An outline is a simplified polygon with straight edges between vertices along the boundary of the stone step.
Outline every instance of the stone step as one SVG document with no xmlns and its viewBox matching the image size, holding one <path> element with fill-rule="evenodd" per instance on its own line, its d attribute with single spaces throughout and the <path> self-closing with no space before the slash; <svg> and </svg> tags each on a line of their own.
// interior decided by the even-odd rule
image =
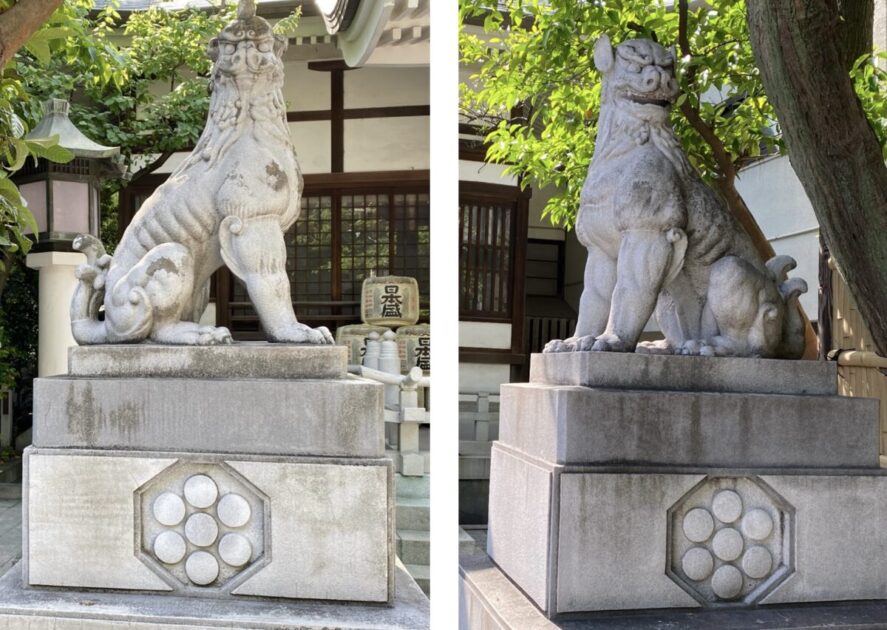
<svg viewBox="0 0 887 630">
<path fill-rule="evenodd" d="M 427 531 L 415 530 L 397 530 L 397 539 L 398 555 L 404 564 L 413 564 L 430 565 L 430 533 Z"/>
<path fill-rule="evenodd" d="M 830 396 L 624 390 L 528 383 L 503 385 L 500 442 L 550 463 L 601 465 L 649 465 L 760 468 L 877 468 L 879 464 L 879 402 L 873 399 Z"/>
<path fill-rule="evenodd" d="M 430 500 L 422 498 L 398 498 L 396 501 L 396 526 L 398 530 L 414 530 L 429 531 L 430 525 Z"/>
<path fill-rule="evenodd" d="M 430 574 L 430 567 L 427 565 L 406 564 L 405 567 L 411 576 L 423 591 L 429 598 L 431 593 Z"/>
<path fill-rule="evenodd" d="M 420 476 L 404 476 L 396 473 L 395 478 L 396 497 L 430 498 L 430 478 L 428 475 Z"/>
</svg>

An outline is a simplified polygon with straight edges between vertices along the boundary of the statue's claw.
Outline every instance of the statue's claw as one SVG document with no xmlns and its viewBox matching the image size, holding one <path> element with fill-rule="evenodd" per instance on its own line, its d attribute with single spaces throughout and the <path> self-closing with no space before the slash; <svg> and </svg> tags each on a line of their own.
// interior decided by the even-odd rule
<svg viewBox="0 0 887 630">
<path fill-rule="evenodd" d="M 624 352 L 629 351 L 627 345 L 618 335 L 605 333 L 597 337 L 590 350 L 597 352 Z"/>
</svg>

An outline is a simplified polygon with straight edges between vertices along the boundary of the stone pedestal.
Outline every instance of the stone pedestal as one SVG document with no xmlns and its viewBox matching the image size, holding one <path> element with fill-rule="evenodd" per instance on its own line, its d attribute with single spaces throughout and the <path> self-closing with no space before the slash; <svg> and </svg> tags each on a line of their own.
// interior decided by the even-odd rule
<svg viewBox="0 0 887 630">
<path fill-rule="evenodd" d="M 603 611 L 657 608 L 722 608 L 789 603 L 887 599 L 887 478 L 878 467 L 878 401 L 836 396 L 835 364 L 813 362 L 596 353 L 533 355 L 530 384 L 503 385 L 499 440 L 492 451 L 487 554 L 497 566 L 547 618 Z M 495 606 L 489 593 L 471 588 L 474 605 Z"/>
<path fill-rule="evenodd" d="M 248 344 L 215 347 L 113 346 L 72 348 L 68 376 L 35 380 L 34 440 L 24 457 L 24 542 L 21 572 L 23 589 L 56 588 L 166 594 L 172 602 L 207 598 L 237 601 L 256 597 L 380 604 L 397 611 L 400 600 L 395 587 L 394 498 L 392 462 L 384 456 L 382 386 L 347 374 L 347 348 Z M 330 620 L 336 620 L 336 607 L 329 607 Z"/>
</svg>

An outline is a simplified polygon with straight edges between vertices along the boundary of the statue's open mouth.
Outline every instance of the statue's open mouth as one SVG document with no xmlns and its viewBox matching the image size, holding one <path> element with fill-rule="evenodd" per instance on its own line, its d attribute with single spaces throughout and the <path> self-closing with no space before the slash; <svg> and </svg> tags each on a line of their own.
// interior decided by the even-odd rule
<svg viewBox="0 0 887 630">
<path fill-rule="evenodd" d="M 672 103 L 670 100 L 652 98 L 635 95 L 628 95 L 627 98 L 633 102 L 645 105 L 655 105 L 664 108 L 670 107 Z"/>
</svg>

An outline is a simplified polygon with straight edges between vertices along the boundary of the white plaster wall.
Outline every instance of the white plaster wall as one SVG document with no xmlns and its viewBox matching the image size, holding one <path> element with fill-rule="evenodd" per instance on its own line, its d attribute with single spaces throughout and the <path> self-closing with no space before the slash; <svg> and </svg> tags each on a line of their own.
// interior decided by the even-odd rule
<svg viewBox="0 0 887 630">
<path fill-rule="evenodd" d="M 510 366 L 495 364 L 459 363 L 459 393 L 479 393 L 483 392 L 495 394 L 499 393 L 500 384 L 510 382 Z"/>
<path fill-rule="evenodd" d="M 512 325 L 507 323 L 459 321 L 459 346 L 469 348 L 510 349 L 511 343 Z"/>
<path fill-rule="evenodd" d="M 548 218 L 543 218 L 542 213 L 549 199 L 558 191 L 553 187 L 547 187 L 539 190 L 534 189 L 530 198 L 528 206 L 528 238 L 537 239 L 557 240 L 561 241 L 565 239 L 565 229 L 552 225 Z"/>
<path fill-rule="evenodd" d="M 353 119 L 344 121 L 344 169 L 349 172 L 424 169 L 430 169 L 430 123 L 428 115 L 415 117 L 398 117 L 375 119 Z"/>
<path fill-rule="evenodd" d="M 760 161 L 741 171 L 737 180 L 737 189 L 745 200 L 765 235 L 771 243 L 776 253 L 789 255 L 795 258 L 799 266 L 791 274 L 803 278 L 808 283 L 808 292 L 801 296 L 801 303 L 808 317 L 815 322 L 818 311 L 818 262 L 819 258 L 818 223 L 808 198 L 786 155 Z"/>
<path fill-rule="evenodd" d="M 328 110 L 331 106 L 330 85 L 330 74 L 325 72 L 309 70 L 306 62 L 286 62 L 284 66 L 285 70 L 285 80 L 283 92 L 288 111 Z"/>
<path fill-rule="evenodd" d="M 511 175 L 504 174 L 505 166 L 503 165 L 464 160 L 459 160 L 459 179 L 462 181 L 469 181 L 511 186 L 517 185 L 517 178 Z"/>
<path fill-rule="evenodd" d="M 344 108 L 417 105 L 426 105 L 430 103 L 429 71 L 428 67 L 364 67 L 357 70 L 351 70 L 344 73 Z"/>
<path fill-rule="evenodd" d="M 290 133 L 303 173 L 329 173 L 331 169 L 331 123 L 327 121 L 306 121 L 288 123 Z"/>
</svg>

